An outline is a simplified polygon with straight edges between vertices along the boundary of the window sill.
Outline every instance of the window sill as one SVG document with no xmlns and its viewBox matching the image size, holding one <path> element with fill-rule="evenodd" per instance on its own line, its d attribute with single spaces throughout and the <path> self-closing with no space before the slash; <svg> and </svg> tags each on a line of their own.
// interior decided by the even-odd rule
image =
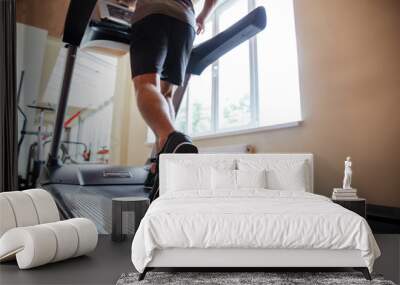
<svg viewBox="0 0 400 285">
<path fill-rule="evenodd" d="M 235 130 L 223 131 L 213 134 L 208 134 L 202 135 L 192 136 L 193 141 L 198 141 L 210 139 L 226 137 L 247 134 L 256 133 L 275 130 L 295 127 L 300 126 L 303 121 L 299 120 L 300 121 L 295 121 L 279 124 L 268 126 L 259 127 L 242 129 Z M 147 141 L 145 145 L 152 145 L 154 142 Z"/>
<path fill-rule="evenodd" d="M 195 141 L 211 139 L 225 137 L 240 135 L 246 134 L 257 133 L 266 131 L 270 131 L 279 129 L 290 128 L 295 127 L 300 125 L 302 121 L 294 121 L 292 122 L 291 122 L 279 124 L 268 126 L 259 127 L 242 129 L 235 130 L 223 131 L 213 134 L 210 134 L 194 136 L 191 138 Z"/>
</svg>

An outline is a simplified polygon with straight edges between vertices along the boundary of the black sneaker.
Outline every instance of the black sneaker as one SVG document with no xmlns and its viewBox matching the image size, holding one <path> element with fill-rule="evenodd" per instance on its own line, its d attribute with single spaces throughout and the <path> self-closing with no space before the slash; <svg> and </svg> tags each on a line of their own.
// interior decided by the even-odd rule
<svg viewBox="0 0 400 285">
<path fill-rule="evenodd" d="M 198 153 L 198 149 L 195 145 L 194 146 L 190 137 L 180 132 L 174 131 L 168 137 L 163 147 L 157 155 L 156 158 L 156 173 L 158 173 L 159 169 L 159 158 L 160 154 L 165 153 Z"/>
<path fill-rule="evenodd" d="M 156 199 L 159 195 L 159 155 L 163 153 L 198 153 L 198 149 L 195 145 L 194 146 L 190 137 L 180 132 L 174 131 L 168 137 L 163 147 L 157 156 L 156 169 L 156 174 L 154 178 L 154 182 L 150 196 L 150 200 L 151 202 Z"/>
<path fill-rule="evenodd" d="M 193 143 L 190 137 L 180 132 L 174 131 L 168 137 L 162 149 L 159 154 L 164 153 L 198 153 L 198 149 L 197 148 Z"/>
</svg>

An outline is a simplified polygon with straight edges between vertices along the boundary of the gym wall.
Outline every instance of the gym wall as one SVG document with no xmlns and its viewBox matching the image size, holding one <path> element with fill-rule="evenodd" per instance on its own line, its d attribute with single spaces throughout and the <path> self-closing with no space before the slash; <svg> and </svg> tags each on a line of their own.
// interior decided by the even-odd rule
<svg viewBox="0 0 400 285">
<path fill-rule="evenodd" d="M 67 11 L 69 6 L 70 0 L 16 0 L 16 12 L 17 22 L 22 23 L 40 28 L 47 30 L 50 36 L 60 38 L 62 35 L 64 28 L 64 23 Z"/>
<path fill-rule="evenodd" d="M 20 96 L 19 103 L 28 118 L 27 125 L 27 130 L 36 130 L 35 119 L 36 112 L 25 106 L 39 100 L 40 94 L 41 72 L 44 67 L 44 59 L 46 56 L 47 31 L 39 28 L 18 23 L 17 25 L 16 38 L 17 43 L 16 54 L 16 65 L 17 83 L 19 84 L 22 70 L 25 72 L 24 80 Z M 25 143 L 21 145 L 21 148 L 18 163 L 19 174 L 25 174 L 29 150 L 29 145 L 35 141 L 35 138 L 31 136 L 25 136 Z M 19 123 L 18 128 L 18 132 L 20 132 L 22 127 L 22 116 L 18 111 L 18 117 Z"/>
<path fill-rule="evenodd" d="M 116 87 L 113 100 L 114 104 L 114 109 L 112 126 L 111 145 L 111 150 L 110 163 L 117 165 L 143 165 L 149 156 L 151 149 L 146 146 L 145 142 L 147 134 L 147 127 L 141 116 L 136 104 L 136 100 L 133 85 L 131 79 L 130 59 L 128 54 L 119 58 L 117 72 L 118 83 Z"/>
</svg>

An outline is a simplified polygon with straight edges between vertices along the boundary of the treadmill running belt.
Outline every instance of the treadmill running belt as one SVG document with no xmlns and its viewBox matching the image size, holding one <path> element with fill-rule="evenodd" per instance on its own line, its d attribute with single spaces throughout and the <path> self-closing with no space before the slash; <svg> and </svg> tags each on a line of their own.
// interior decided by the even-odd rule
<svg viewBox="0 0 400 285">
<path fill-rule="evenodd" d="M 53 195 L 60 210 L 64 217 L 64 218 L 81 217 L 87 218 L 91 220 L 96 224 L 99 234 L 111 234 L 112 230 L 112 198 L 117 197 L 124 197 L 133 196 L 148 197 L 148 192 L 144 190 L 144 187 L 140 185 L 120 185 L 88 186 L 82 187 L 78 185 L 65 185 L 60 184 L 56 185 L 47 185 L 43 187 Z M 123 234 L 133 234 L 135 229 L 134 214 L 130 212 L 123 212 Z"/>
</svg>

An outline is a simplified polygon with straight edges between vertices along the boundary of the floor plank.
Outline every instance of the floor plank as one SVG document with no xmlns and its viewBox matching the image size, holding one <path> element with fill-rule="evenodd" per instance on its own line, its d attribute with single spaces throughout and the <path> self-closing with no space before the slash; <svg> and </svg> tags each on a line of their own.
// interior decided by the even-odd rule
<svg viewBox="0 0 400 285">
<path fill-rule="evenodd" d="M 16 262 L 11 262 L 0 264 L 0 284 L 5 285 L 30 284 L 34 285 L 39 284 L 115 284 L 122 273 L 135 271 L 131 262 L 130 255 L 130 251 L 132 238 L 128 239 L 123 242 L 119 243 L 112 242 L 110 236 L 100 235 L 98 245 L 95 251 L 86 256 L 79 257 L 72 259 L 42 266 L 37 268 L 26 270 L 19 270 Z"/>
</svg>

